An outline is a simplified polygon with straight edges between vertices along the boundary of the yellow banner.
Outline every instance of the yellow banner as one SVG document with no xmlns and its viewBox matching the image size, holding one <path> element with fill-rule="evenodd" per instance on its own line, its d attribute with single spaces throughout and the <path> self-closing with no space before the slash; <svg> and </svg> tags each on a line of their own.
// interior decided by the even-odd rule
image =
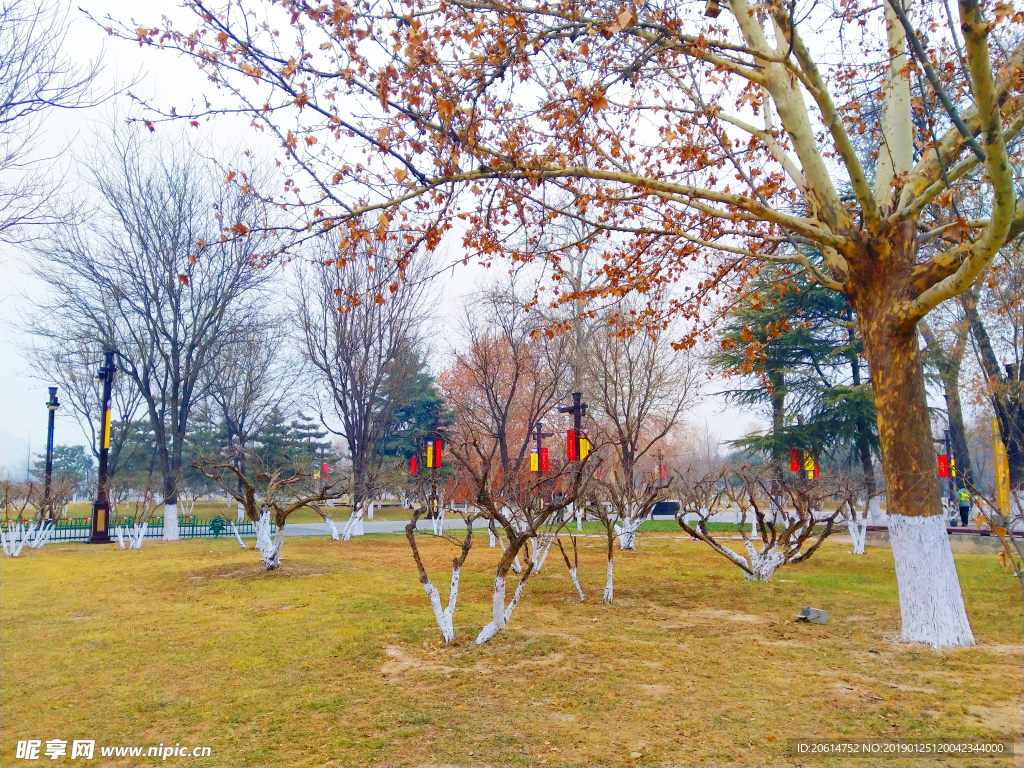
<svg viewBox="0 0 1024 768">
<path fill-rule="evenodd" d="M 590 444 L 588 439 L 581 437 L 579 443 L 580 441 L 580 461 L 584 460 L 588 457 L 590 450 Z"/>
<path fill-rule="evenodd" d="M 994 416 L 991 421 L 992 425 L 994 456 L 997 504 L 1001 513 L 1008 516 L 1010 513 L 1009 472 L 1007 452 L 1000 435 L 998 421 Z"/>
<path fill-rule="evenodd" d="M 433 468 L 433 464 L 434 448 L 432 444 L 428 444 L 426 453 L 427 463 L 427 468 Z"/>
<path fill-rule="evenodd" d="M 539 455 L 535 452 L 531 452 L 530 459 L 530 471 L 536 472 L 539 471 Z"/>
<path fill-rule="evenodd" d="M 110 444 L 111 424 L 111 411 L 106 409 L 105 415 L 102 442 L 102 449 L 109 449 Z"/>
</svg>

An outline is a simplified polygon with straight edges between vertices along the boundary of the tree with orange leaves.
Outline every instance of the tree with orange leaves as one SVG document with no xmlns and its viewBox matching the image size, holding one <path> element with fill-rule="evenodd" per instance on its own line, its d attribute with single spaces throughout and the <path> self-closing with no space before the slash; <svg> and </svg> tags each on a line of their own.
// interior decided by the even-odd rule
<svg viewBox="0 0 1024 768">
<path fill-rule="evenodd" d="M 185 117 L 195 122 L 220 112 L 240 112 L 277 137 L 296 173 L 274 201 L 297 214 L 296 239 L 341 227 L 349 245 L 369 236 L 363 218 L 371 213 L 411 257 L 419 248 L 435 249 L 447 231 L 460 226 L 467 254 L 489 261 L 498 255 L 528 261 L 556 218 L 582 219 L 587 238 L 604 242 L 602 279 L 590 295 L 658 294 L 685 277 L 666 307 L 677 316 L 696 318 L 718 292 L 732 291 L 763 261 L 796 264 L 827 288 L 844 293 L 856 310 L 874 387 L 905 639 L 944 647 L 974 643 L 941 515 L 916 328 L 932 307 L 968 289 L 1004 244 L 1024 228 L 1008 150 L 1023 128 L 1024 15 L 998 0 L 946 3 L 887 0 L 885 4 L 709 0 L 704 19 L 692 4 L 632 4 L 614 0 L 506 4 L 492 0 L 405 1 L 392 3 L 290 0 L 214 7 L 201 0 L 185 0 L 197 20 L 195 29 L 110 24 L 111 34 L 192 55 L 225 96 Z M 958 202 L 968 196 L 986 201 L 983 217 L 964 218 Z M 869 137 L 879 150 L 866 158 L 859 137 Z M 560 254 L 544 251 L 557 278 Z"/>
</svg>

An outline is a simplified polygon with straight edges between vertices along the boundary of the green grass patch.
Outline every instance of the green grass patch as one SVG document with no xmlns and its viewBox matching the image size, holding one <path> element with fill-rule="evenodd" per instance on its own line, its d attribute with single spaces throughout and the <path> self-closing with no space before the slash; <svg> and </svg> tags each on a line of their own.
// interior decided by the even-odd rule
<svg viewBox="0 0 1024 768">
<path fill-rule="evenodd" d="M 598 603 L 604 582 L 603 540 L 589 536 L 579 539 L 580 577 L 589 602 L 580 604 L 557 551 L 529 585 L 507 628 L 484 647 L 471 642 L 488 618 L 497 551 L 479 537 L 464 570 L 456 621 L 457 645 L 444 648 L 403 536 L 368 536 L 343 544 L 318 538 L 288 538 L 278 572 L 261 572 L 256 554 L 228 540 L 147 541 L 140 552 L 85 545 L 49 546 L 0 563 L 0 627 L 3 727 L 0 737 L 0 764 L 41 765 L 15 759 L 16 742 L 25 739 L 96 739 L 99 745 L 176 743 L 211 746 L 210 758 L 115 758 L 114 765 L 697 765 L 863 765 L 862 760 L 789 757 L 786 740 L 801 737 L 1006 739 L 1019 734 L 1021 705 L 1021 608 L 1017 584 L 999 566 L 996 556 L 965 554 L 955 557 L 978 647 L 941 652 L 897 642 L 899 612 L 891 553 L 881 548 L 856 557 L 839 538 L 829 542 L 807 563 L 781 569 L 772 583 L 749 583 L 723 557 L 674 533 L 642 537 L 637 552 L 616 553 L 616 601 L 611 606 Z M 426 534 L 420 540 L 424 559 L 445 598 L 453 545 Z M 802 625 L 791 621 L 803 604 L 829 610 L 829 625 Z M 975 765 L 978 761 L 910 757 L 885 761 L 887 765 Z"/>
</svg>

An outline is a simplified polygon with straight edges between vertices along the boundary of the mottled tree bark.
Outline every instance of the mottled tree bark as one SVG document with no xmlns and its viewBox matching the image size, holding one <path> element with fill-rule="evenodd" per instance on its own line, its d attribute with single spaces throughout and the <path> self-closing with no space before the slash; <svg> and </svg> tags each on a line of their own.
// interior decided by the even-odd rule
<svg viewBox="0 0 1024 768">
<path fill-rule="evenodd" d="M 944 524 L 917 333 L 914 321 L 901 320 L 895 310 L 902 298 L 896 292 L 904 282 L 898 274 L 912 266 L 913 228 L 905 224 L 902 236 L 897 232 L 889 242 L 889 252 L 875 255 L 870 273 L 866 268 L 856 277 L 859 288 L 851 298 L 859 317 L 860 329 L 872 379 L 888 501 L 890 537 L 900 596 L 903 639 L 922 642 L 938 647 L 974 644 Z"/>
</svg>

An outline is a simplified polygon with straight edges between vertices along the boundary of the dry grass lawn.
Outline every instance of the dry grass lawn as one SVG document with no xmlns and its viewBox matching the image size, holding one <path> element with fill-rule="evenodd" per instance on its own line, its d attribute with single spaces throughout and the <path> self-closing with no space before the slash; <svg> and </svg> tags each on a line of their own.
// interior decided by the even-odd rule
<svg viewBox="0 0 1024 768">
<path fill-rule="evenodd" d="M 1021 730 L 1021 607 L 1016 584 L 990 555 L 960 555 L 957 562 L 978 647 L 945 652 L 895 642 L 899 614 L 890 552 L 880 548 L 856 558 L 841 540 L 830 541 L 808 563 L 783 569 L 771 584 L 748 584 L 738 570 L 699 544 L 673 536 L 647 535 L 637 552 L 618 555 L 615 605 L 599 604 L 605 569 L 597 537 L 581 540 L 581 579 L 591 602 L 579 605 L 557 550 L 531 584 L 509 627 L 483 648 L 471 641 L 489 617 L 491 574 L 497 555 L 482 537 L 470 556 L 455 621 L 459 644 L 443 647 L 403 536 L 369 536 L 346 543 L 304 537 L 287 539 L 279 572 L 261 573 L 255 553 L 241 551 L 232 540 L 147 541 L 140 553 L 85 545 L 53 545 L 1 563 L 0 625 L 3 724 L 0 755 L 2 765 L 61 765 L 61 760 L 17 761 L 16 740 L 95 738 L 100 745 L 210 745 L 213 756 L 203 759 L 112 759 L 104 764 L 226 765 L 864 765 L 862 760 L 791 757 L 786 739 L 801 737 L 1013 739 Z M 452 546 L 424 535 L 421 548 L 444 596 Z M 1009 760 L 943 759 L 884 759 L 884 765 L 1009 765 Z M 802 604 L 828 609 L 828 626 L 791 623 Z"/>
</svg>

